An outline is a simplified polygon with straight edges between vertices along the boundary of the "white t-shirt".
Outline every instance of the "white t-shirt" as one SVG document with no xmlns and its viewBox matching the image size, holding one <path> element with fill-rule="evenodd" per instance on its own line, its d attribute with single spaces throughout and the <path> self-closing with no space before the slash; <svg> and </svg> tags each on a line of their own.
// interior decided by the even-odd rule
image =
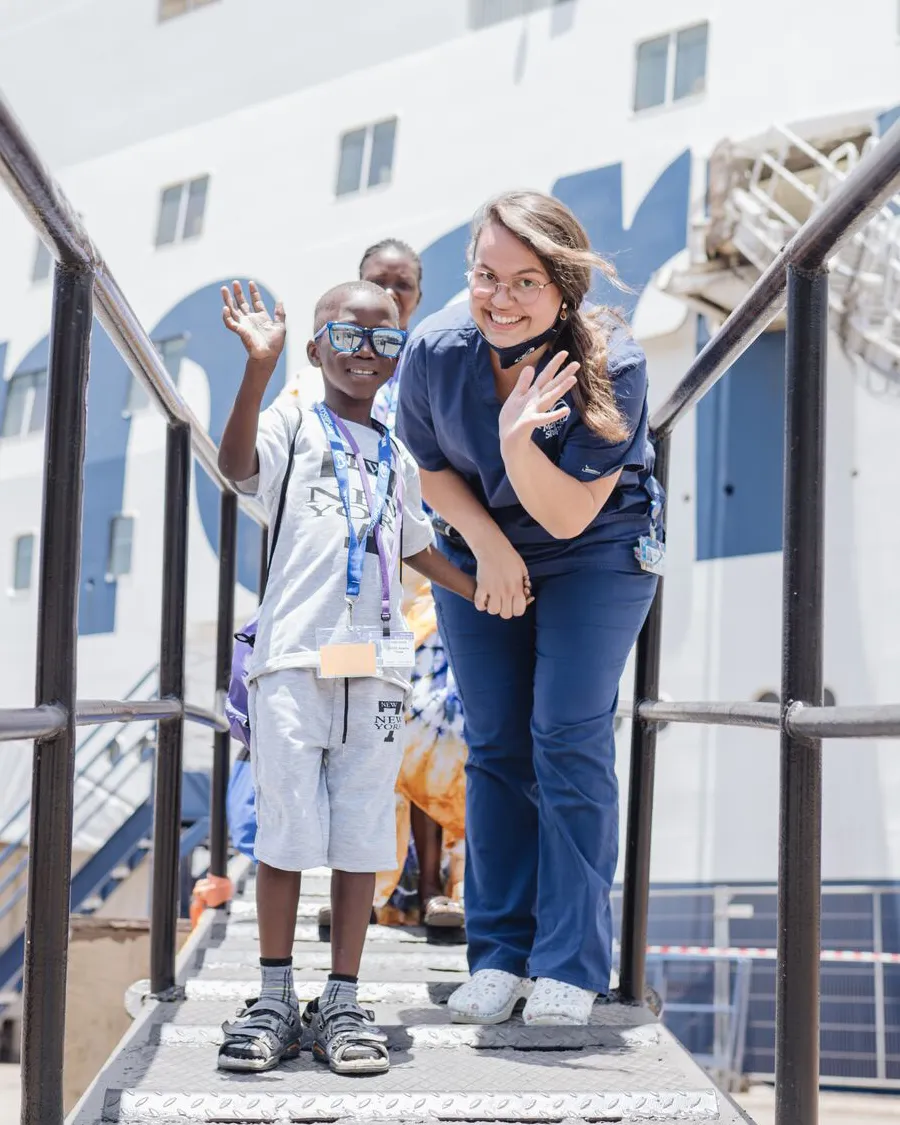
<svg viewBox="0 0 900 1125">
<path fill-rule="evenodd" d="M 320 419 L 309 409 L 300 410 L 293 396 L 282 396 L 260 415 L 256 448 L 260 465 L 259 475 L 238 485 L 241 491 L 260 497 L 273 527 L 292 438 L 296 433 L 295 459 L 248 672 L 251 680 L 265 673 L 291 667 L 311 667 L 317 647 L 316 629 L 337 627 L 345 618 L 348 542 L 346 517 L 337 485 L 330 446 Z M 387 558 L 392 556 L 396 523 L 396 472 L 403 472 L 403 510 L 400 554 L 404 559 L 420 552 L 433 543 L 433 528 L 423 509 L 418 469 L 406 447 L 392 438 L 393 460 L 387 500 L 382 520 L 382 535 Z M 353 625 L 381 627 L 381 572 L 373 535 L 369 537 L 360 591 L 353 613 Z M 376 489 L 379 435 L 375 429 L 346 421 L 365 461 L 373 494 Z M 349 457 L 349 480 L 353 514 L 358 536 L 367 528 L 369 512 L 355 457 Z M 392 633 L 407 629 L 401 613 L 402 590 L 398 566 L 391 578 Z M 402 670 L 388 669 L 381 678 L 405 685 L 409 682 Z"/>
<path fill-rule="evenodd" d="M 303 408 L 307 409 L 317 402 L 322 401 L 324 394 L 324 382 L 321 370 L 310 365 L 288 377 L 285 383 L 284 392 L 293 395 Z"/>
</svg>

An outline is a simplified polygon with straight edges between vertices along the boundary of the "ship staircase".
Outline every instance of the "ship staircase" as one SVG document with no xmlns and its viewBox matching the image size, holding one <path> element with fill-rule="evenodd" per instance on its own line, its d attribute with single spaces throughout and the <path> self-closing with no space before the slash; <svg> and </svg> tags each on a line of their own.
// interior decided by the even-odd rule
<svg viewBox="0 0 900 1125">
<path fill-rule="evenodd" d="M 72 1124 L 211 1122 L 714 1122 L 731 1125 L 748 1119 L 666 1030 L 648 983 L 647 934 L 656 733 L 661 722 L 712 723 L 781 731 L 779 873 L 776 1064 L 777 1125 L 816 1125 L 818 1096 L 822 739 L 900 735 L 900 706 L 822 706 L 823 548 L 824 397 L 831 261 L 891 199 L 900 184 L 900 123 L 887 132 L 785 241 L 652 418 L 658 474 L 665 485 L 674 429 L 733 362 L 787 305 L 784 528 L 783 698 L 789 704 L 660 700 L 663 583 L 637 644 L 618 970 L 614 990 L 584 1028 L 457 1027 L 447 1020 L 446 998 L 467 971 L 463 948 L 430 946 L 416 930 L 371 929 L 363 970 L 362 996 L 390 1035 L 394 1063 L 388 1075 L 358 1081 L 336 1078 L 308 1053 L 266 1076 L 223 1075 L 214 1066 L 220 1025 L 256 989 L 257 929 L 251 861 L 230 854 L 225 809 L 231 745 L 221 706 L 230 675 L 239 508 L 265 527 L 259 506 L 237 494 L 218 471 L 215 446 L 171 379 L 105 261 L 7 106 L 0 98 L 0 178 L 56 259 L 45 452 L 35 703 L 0 709 L 0 739 L 34 739 L 23 972 L 22 1121 L 28 1125 L 64 1125 L 62 1075 L 78 725 L 155 722 L 149 974 L 126 995 L 134 1023 L 67 1120 Z M 167 423 L 158 687 L 147 700 L 78 700 L 75 675 L 86 393 L 90 374 L 90 332 L 95 315 Z M 220 489 L 219 569 L 214 698 L 207 707 L 185 699 L 187 535 L 192 460 Z M 209 905 L 177 957 L 184 730 L 189 722 L 210 730 L 209 875 L 201 895 Z M 295 961 L 302 999 L 315 997 L 326 977 L 330 948 L 315 924 L 318 907 L 328 900 L 328 873 L 308 873 L 296 927 Z M 873 297 L 863 318 L 842 277 L 831 284 L 868 348 L 894 339 Z"/>
<path fill-rule="evenodd" d="M 762 137 L 748 142 L 722 141 L 709 159 L 707 196 L 702 210 L 692 220 L 686 263 L 682 262 L 659 278 L 662 289 L 721 322 L 806 222 L 823 209 L 869 152 L 879 145 L 881 129 L 877 118 L 871 126 L 849 121 L 806 125 L 803 131 L 776 124 Z M 874 210 L 866 224 L 836 245 L 829 259 L 828 322 L 842 348 L 861 373 L 900 394 L 900 197 L 899 193 Z M 784 327 L 780 316 L 771 326 Z"/>
<path fill-rule="evenodd" d="M 73 815 L 73 842 L 80 861 L 72 866 L 71 913 L 85 916 L 96 914 L 151 853 L 153 775 L 156 747 L 156 724 L 150 721 L 95 726 L 80 742 L 75 752 Z M 0 827 L 0 922 L 24 918 L 31 797 L 17 806 Z M 209 774 L 194 770 L 184 775 L 180 842 L 182 915 L 188 914 L 192 874 L 204 874 L 194 871 L 194 853 L 208 839 Z M 24 925 L 18 925 L 16 934 L 0 949 L 0 1019 L 16 1015 L 21 988 L 25 937 Z M 124 695 L 123 701 L 136 705 L 154 698 L 157 668 L 154 664 Z"/>
<path fill-rule="evenodd" d="M 176 977 L 178 1000 L 153 1001 L 148 980 L 132 987 L 126 1000 L 136 1018 L 134 1027 L 71 1119 L 81 1125 L 110 1121 L 430 1121 L 546 1121 L 551 1120 L 744 1122 L 745 1118 L 660 1023 L 655 1006 L 613 1002 L 596 1005 L 590 1026 L 582 1028 L 526 1028 L 519 1019 L 503 1026 L 479 1028 L 450 1024 L 445 1001 L 468 972 L 464 946 L 429 944 L 420 928 L 371 926 L 361 973 L 360 1002 L 373 1008 L 390 1042 L 392 1065 L 389 1074 L 364 1080 L 334 1076 L 305 1050 L 299 1060 L 268 1074 L 236 1077 L 215 1070 L 215 1053 L 222 1039 L 221 1024 L 258 990 L 258 951 L 254 877 L 248 861 L 238 860 L 231 868 L 238 891 L 228 910 L 208 911 L 180 956 Z M 295 978 L 300 1002 L 317 997 L 327 976 L 331 949 L 317 923 L 318 909 L 329 901 L 329 872 L 323 869 L 305 874 L 295 935 Z"/>
</svg>

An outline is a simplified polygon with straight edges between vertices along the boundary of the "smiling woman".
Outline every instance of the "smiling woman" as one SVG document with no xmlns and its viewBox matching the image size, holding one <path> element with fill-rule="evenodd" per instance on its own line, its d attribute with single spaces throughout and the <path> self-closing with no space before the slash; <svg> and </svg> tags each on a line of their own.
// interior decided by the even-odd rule
<svg viewBox="0 0 900 1125">
<path fill-rule="evenodd" d="M 532 1024 L 586 1024 L 596 995 L 608 991 L 612 948 L 610 890 L 617 862 L 618 806 L 613 728 L 620 674 L 654 596 L 662 553 L 661 491 L 652 474 L 653 452 L 647 433 L 646 358 L 621 321 L 610 310 L 585 307 L 595 269 L 615 282 L 615 271 L 592 248 L 576 217 L 561 202 L 540 193 L 514 192 L 491 200 L 476 217 L 470 249 L 469 300 L 428 317 L 412 334 L 399 365 L 398 432 L 422 469 L 423 495 L 434 512 L 440 550 L 478 580 L 474 604 L 436 589 L 438 620 L 464 705 L 468 743 L 465 901 L 471 978 L 448 1002 L 454 1021 L 500 1023 L 526 998 L 524 1020 Z"/>
</svg>

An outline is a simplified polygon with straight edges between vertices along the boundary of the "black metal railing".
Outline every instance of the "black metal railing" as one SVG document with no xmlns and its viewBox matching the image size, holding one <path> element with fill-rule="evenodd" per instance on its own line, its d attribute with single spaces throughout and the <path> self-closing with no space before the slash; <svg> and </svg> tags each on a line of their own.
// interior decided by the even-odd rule
<svg viewBox="0 0 900 1125">
<path fill-rule="evenodd" d="M 179 393 L 150 340 L 71 207 L 44 167 L 5 103 L 0 98 L 0 176 L 55 257 L 39 581 L 36 704 L 33 708 L 0 709 L 0 740 L 35 739 L 28 870 L 42 873 L 28 882 L 23 985 L 22 1122 L 31 1125 L 63 1125 L 63 1058 L 73 822 L 75 726 L 154 719 L 159 729 L 155 777 L 151 925 L 151 991 L 161 999 L 175 998 L 175 958 L 178 906 L 183 724 L 187 719 L 215 730 L 210 809 L 211 873 L 225 876 L 228 855 L 225 801 L 229 763 L 228 726 L 221 709 L 230 673 L 239 505 L 265 528 L 263 509 L 237 493 L 217 469 L 215 445 Z M 82 495 L 91 329 L 94 314 L 167 421 L 164 546 L 158 700 L 76 700 L 77 608 L 81 549 Z M 215 673 L 216 711 L 192 705 L 184 700 L 189 489 L 192 453 L 221 490 L 218 623 Z"/>
<path fill-rule="evenodd" d="M 659 480 L 666 486 L 672 430 L 787 303 L 784 452 L 782 666 L 781 704 L 734 702 L 659 702 L 663 595 L 662 581 L 637 645 L 624 875 L 620 990 L 624 1000 L 643 1001 L 644 992 L 657 722 L 693 722 L 779 729 L 781 740 L 776 1027 L 776 1125 L 816 1125 L 818 1118 L 820 899 L 821 887 L 821 738 L 900 736 L 900 705 L 823 707 L 823 628 L 825 407 L 828 306 L 827 260 L 900 188 L 900 122 L 887 133 L 834 194 L 797 233 L 697 357 L 667 402 L 652 416 Z"/>
<path fill-rule="evenodd" d="M 173 384 L 149 339 L 72 209 L 0 98 L 0 176 L 57 260 L 54 285 L 40 571 L 36 707 L 0 710 L 0 740 L 35 738 L 29 862 L 42 878 L 29 879 L 24 988 L 22 1121 L 30 1125 L 63 1125 L 62 1073 L 73 805 L 75 725 L 156 718 L 160 725 L 155 797 L 153 898 L 151 912 L 151 989 L 160 999 L 174 998 L 182 738 L 185 719 L 214 727 L 211 827 L 211 873 L 224 875 L 228 849 L 225 816 L 228 757 L 227 726 L 220 712 L 230 668 L 238 506 L 266 526 L 260 507 L 238 495 L 218 471 L 214 445 Z M 821 815 L 821 737 L 900 735 L 900 707 L 822 707 L 823 433 L 828 257 L 887 199 L 900 177 L 900 129 L 897 125 L 788 245 L 694 362 L 672 397 L 654 416 L 658 476 L 666 484 L 671 430 L 767 325 L 788 298 L 784 530 L 784 616 L 782 704 L 660 702 L 659 695 L 663 583 L 638 642 L 625 872 L 620 987 L 623 999 L 641 1003 L 644 996 L 656 723 L 695 722 L 780 729 L 782 746 L 776 1082 L 778 1125 L 816 1125 L 818 1077 L 818 965 Z M 86 398 L 91 324 L 94 311 L 130 368 L 168 419 L 159 701 L 76 701 L 75 666 Z M 184 702 L 185 589 L 191 451 L 221 490 L 215 713 Z M 264 533 L 260 588 L 266 579 Z"/>
</svg>

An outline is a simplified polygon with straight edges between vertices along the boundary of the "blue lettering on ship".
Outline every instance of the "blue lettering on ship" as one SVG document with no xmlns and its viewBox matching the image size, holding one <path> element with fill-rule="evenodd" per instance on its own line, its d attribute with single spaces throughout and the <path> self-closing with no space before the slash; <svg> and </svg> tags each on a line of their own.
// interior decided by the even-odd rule
<svg viewBox="0 0 900 1125">
<path fill-rule="evenodd" d="M 641 202 L 629 227 L 622 225 L 622 165 L 618 163 L 562 177 L 554 184 L 552 193 L 572 207 L 585 226 L 593 244 L 610 257 L 632 292 L 624 294 L 608 289 L 599 277 L 593 297 L 619 305 L 630 317 L 642 289 L 660 267 L 685 246 L 690 199 L 691 153 L 685 150 L 662 171 Z M 131 375 L 101 328 L 95 324 L 89 399 L 79 623 L 81 635 L 107 633 L 115 630 L 116 582 L 106 577 L 110 522 L 123 508 L 126 457 L 132 423 L 124 411 Z M 238 343 L 219 327 L 221 281 L 217 281 L 185 297 L 159 320 L 150 335 L 157 340 L 180 336 L 186 339 L 184 355 L 208 374 L 210 401 L 209 431 L 218 442 L 241 378 L 242 358 Z M 463 294 L 466 249 L 470 227 L 468 221 L 451 229 L 422 250 L 425 289 L 418 320 Z M 705 526 L 721 508 L 698 497 L 698 538 L 702 557 L 779 549 L 768 526 L 759 545 L 754 542 L 752 527 L 735 540 Z M 240 516 L 238 580 L 249 591 L 257 588 L 260 533 L 248 518 Z M 195 474 L 196 498 L 204 534 L 214 553 L 218 550 L 219 501 L 216 487 L 202 471 Z M 711 443 L 698 435 L 698 493 L 716 485 Z M 16 373 L 47 364 L 48 339 L 42 339 L 17 366 Z M 266 394 L 269 404 L 284 380 L 284 356 Z M 6 347 L 0 343 L 0 416 L 7 387 L 2 378 Z M 273 296 L 263 288 L 264 299 L 271 305 Z"/>
</svg>

